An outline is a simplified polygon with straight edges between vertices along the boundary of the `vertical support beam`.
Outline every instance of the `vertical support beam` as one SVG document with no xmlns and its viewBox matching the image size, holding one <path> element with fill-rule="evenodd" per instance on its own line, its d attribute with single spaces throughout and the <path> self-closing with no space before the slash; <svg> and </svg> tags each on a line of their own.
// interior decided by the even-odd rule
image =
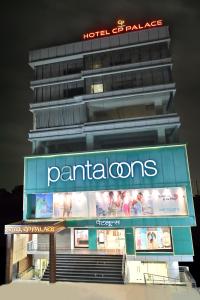
<svg viewBox="0 0 200 300">
<path fill-rule="evenodd" d="M 49 149 L 48 144 L 46 141 L 44 144 L 44 153 L 47 154 L 49 153 Z"/>
<path fill-rule="evenodd" d="M 32 142 L 32 154 L 36 154 L 37 152 L 37 144 L 35 140 L 33 141 Z"/>
<path fill-rule="evenodd" d="M 164 112 L 164 106 L 162 102 L 162 100 L 158 101 L 156 101 L 155 104 L 155 110 L 157 115 L 162 115 Z"/>
<path fill-rule="evenodd" d="M 175 143 L 179 142 L 180 137 L 179 136 L 179 128 L 177 127 L 174 131 L 172 135 L 171 140 L 174 144 Z"/>
<path fill-rule="evenodd" d="M 166 137 L 165 128 L 159 128 L 157 129 L 158 143 L 161 144 L 165 144 L 166 142 Z"/>
<path fill-rule="evenodd" d="M 49 278 L 49 282 L 51 283 L 55 283 L 56 281 L 56 235 L 54 234 L 50 234 L 49 237 L 49 263 L 50 267 Z"/>
<path fill-rule="evenodd" d="M 6 276 L 5 280 L 7 284 L 12 282 L 13 264 L 13 239 L 14 235 L 12 234 L 8 234 L 6 240 L 6 270 Z"/>
<path fill-rule="evenodd" d="M 92 107 L 88 107 L 88 115 L 90 123 L 92 121 L 94 121 L 94 108 Z"/>
<path fill-rule="evenodd" d="M 34 140 L 32 143 L 32 153 L 34 154 L 38 154 L 39 153 L 39 149 L 41 146 L 41 142 L 37 141 Z"/>
<path fill-rule="evenodd" d="M 175 279 L 180 280 L 179 267 L 178 261 L 168 261 L 167 264 L 167 272 L 168 272 L 167 276 L 171 278 L 177 278 Z"/>
<path fill-rule="evenodd" d="M 135 254 L 135 247 L 134 240 L 133 229 L 132 227 L 128 228 L 130 227 L 126 228 L 125 229 L 125 233 L 126 249 L 126 253 L 130 255 L 133 254 Z"/>
<path fill-rule="evenodd" d="M 87 150 L 93 150 L 94 148 L 94 136 L 90 134 L 87 134 L 86 137 L 86 146 Z"/>
<path fill-rule="evenodd" d="M 97 248 L 97 232 L 96 228 L 90 228 L 88 229 L 89 245 L 89 249 L 92 250 L 96 250 Z"/>
</svg>

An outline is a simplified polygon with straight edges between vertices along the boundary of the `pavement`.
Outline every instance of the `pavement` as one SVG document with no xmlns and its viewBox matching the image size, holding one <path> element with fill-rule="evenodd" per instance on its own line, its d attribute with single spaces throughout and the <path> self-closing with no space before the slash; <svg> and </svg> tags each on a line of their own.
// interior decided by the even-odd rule
<svg viewBox="0 0 200 300">
<path fill-rule="evenodd" d="M 16 281 L 10 284 L 0 286 L 0 299 L 3 300 L 37 300 L 60 300 L 62 296 L 62 300 L 132 300 L 130 299 L 139 300 L 200 300 L 200 293 L 195 289 L 184 286 L 151 285 L 137 284 L 128 284 L 124 285 L 112 284 L 79 283 L 72 283 L 68 282 L 64 283 L 58 282 L 54 284 L 38 281 L 24 281 Z"/>
</svg>

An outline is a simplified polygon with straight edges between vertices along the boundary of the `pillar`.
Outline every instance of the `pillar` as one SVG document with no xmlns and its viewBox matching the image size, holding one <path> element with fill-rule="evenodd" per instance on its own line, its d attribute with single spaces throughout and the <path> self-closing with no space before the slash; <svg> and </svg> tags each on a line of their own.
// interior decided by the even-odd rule
<svg viewBox="0 0 200 300">
<path fill-rule="evenodd" d="M 160 101 L 156 101 L 155 106 L 156 115 L 162 115 L 164 112 L 164 107 L 161 99 Z"/>
<path fill-rule="evenodd" d="M 12 234 L 8 234 L 6 240 L 6 270 L 6 276 L 5 280 L 7 284 L 8 283 L 12 282 L 13 265 L 13 239 L 14 235 Z"/>
<path fill-rule="evenodd" d="M 50 234 L 49 237 L 49 264 L 50 268 L 49 275 L 49 282 L 51 283 L 55 283 L 56 281 L 56 235 L 54 234 Z"/>
<path fill-rule="evenodd" d="M 94 136 L 90 134 L 87 134 L 86 137 L 86 146 L 87 150 L 93 150 L 94 148 Z"/>
<path fill-rule="evenodd" d="M 90 122 L 95 121 L 94 118 L 94 108 L 92 107 L 88 107 L 88 114 L 89 120 Z"/>
<path fill-rule="evenodd" d="M 171 278 L 172 282 L 174 280 L 172 279 L 177 279 L 177 280 L 181 279 L 179 277 L 179 266 L 178 261 L 168 261 L 167 263 L 168 273 L 168 277 Z"/>
<path fill-rule="evenodd" d="M 166 139 L 165 128 L 159 128 L 157 129 L 158 143 L 161 144 L 165 144 L 166 143 Z"/>
<path fill-rule="evenodd" d="M 39 154 L 42 146 L 42 142 L 34 140 L 33 142 L 32 140 L 32 153 L 35 154 Z"/>
<path fill-rule="evenodd" d="M 96 250 L 97 248 L 97 230 L 94 228 L 89 228 L 88 231 L 89 235 L 88 233 L 89 237 L 89 249 L 92 250 Z"/>
<path fill-rule="evenodd" d="M 134 241 L 133 228 L 131 227 L 129 228 L 125 228 L 125 233 L 126 249 L 126 253 L 129 255 L 135 254 L 135 248 Z"/>
</svg>

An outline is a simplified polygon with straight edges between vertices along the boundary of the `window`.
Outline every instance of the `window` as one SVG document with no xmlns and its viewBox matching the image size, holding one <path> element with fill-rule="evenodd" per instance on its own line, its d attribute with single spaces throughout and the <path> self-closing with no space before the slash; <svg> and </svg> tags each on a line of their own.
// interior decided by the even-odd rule
<svg viewBox="0 0 200 300">
<path fill-rule="evenodd" d="M 92 84 L 91 87 L 91 93 L 99 93 L 103 92 L 103 84 L 101 83 L 95 83 L 97 84 Z"/>
<path fill-rule="evenodd" d="M 144 228 L 146 227 L 135 228 L 135 233 L 136 251 L 143 251 L 162 252 L 162 251 L 169 252 L 174 250 L 172 248 L 171 231 L 169 227 L 152 227 Z"/>
<path fill-rule="evenodd" d="M 88 230 L 86 229 L 75 229 L 74 232 L 74 247 L 77 248 L 88 248 Z"/>
</svg>

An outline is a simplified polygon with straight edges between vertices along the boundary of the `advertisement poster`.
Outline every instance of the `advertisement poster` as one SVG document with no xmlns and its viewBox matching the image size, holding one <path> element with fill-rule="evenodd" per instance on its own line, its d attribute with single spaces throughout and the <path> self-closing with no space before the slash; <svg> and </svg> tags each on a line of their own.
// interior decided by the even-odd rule
<svg viewBox="0 0 200 300">
<path fill-rule="evenodd" d="M 149 227 L 147 228 L 137 228 L 135 229 L 135 233 L 136 251 L 167 251 L 172 251 L 171 235 L 169 227 L 153 228 L 155 227 Z"/>
<path fill-rule="evenodd" d="M 88 212 L 87 201 L 86 193 L 82 192 L 76 192 L 72 193 L 63 192 L 61 193 L 53 193 L 53 217 L 56 218 L 61 218 L 78 217 L 82 217 L 82 216 L 86 217 L 88 216 Z"/>
<path fill-rule="evenodd" d="M 35 212 L 36 218 L 51 218 L 53 213 L 53 198 L 52 194 L 36 194 L 36 208 Z"/>
<path fill-rule="evenodd" d="M 80 192 L 61 192 L 49 194 L 36 194 L 36 208 L 35 212 L 36 218 L 59 218 L 82 217 L 127 217 L 134 216 L 132 217 L 149 216 L 170 216 L 187 215 L 186 196 L 186 190 L 182 187 L 175 188 L 164 188 L 119 190 L 115 190 Z"/>
<path fill-rule="evenodd" d="M 101 191 L 94 192 L 96 201 L 96 215 L 99 217 L 106 217 L 111 216 L 115 217 L 126 216 L 153 216 L 176 215 L 187 215 L 186 200 L 186 193 L 185 188 L 181 187 L 176 188 L 167 188 L 145 189 L 135 190 Z"/>
</svg>

